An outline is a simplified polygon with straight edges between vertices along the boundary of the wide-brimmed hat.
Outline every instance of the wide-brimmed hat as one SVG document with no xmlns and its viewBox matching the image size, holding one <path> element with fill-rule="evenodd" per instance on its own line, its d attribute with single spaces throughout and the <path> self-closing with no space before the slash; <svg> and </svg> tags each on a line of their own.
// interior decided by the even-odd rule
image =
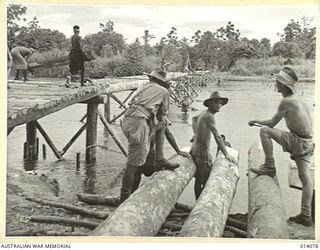
<svg viewBox="0 0 320 250">
<path fill-rule="evenodd" d="M 212 93 L 208 99 L 207 99 L 203 102 L 204 106 L 209 107 L 209 103 L 214 100 L 222 100 L 222 105 L 223 105 L 227 104 L 229 99 L 225 97 L 221 97 L 220 93 L 217 91 L 216 91 Z"/>
<path fill-rule="evenodd" d="M 169 82 L 168 81 L 167 77 L 167 73 L 164 71 L 160 69 L 155 69 L 157 70 L 154 70 L 150 73 L 144 73 L 150 77 L 156 78 L 157 79 L 165 83 Z"/>
<path fill-rule="evenodd" d="M 276 80 L 277 81 L 286 86 L 294 93 L 295 91 L 295 85 L 297 81 L 295 79 L 282 69 L 278 74 L 275 74 Z"/>
</svg>

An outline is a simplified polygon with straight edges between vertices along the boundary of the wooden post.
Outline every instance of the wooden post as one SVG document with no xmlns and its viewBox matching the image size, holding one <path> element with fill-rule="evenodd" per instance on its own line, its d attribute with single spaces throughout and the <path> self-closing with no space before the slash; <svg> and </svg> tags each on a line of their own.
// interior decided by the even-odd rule
<svg viewBox="0 0 320 250">
<path fill-rule="evenodd" d="M 87 116 L 86 137 L 86 160 L 87 162 L 91 162 L 96 160 L 96 154 L 97 134 L 97 117 L 98 103 L 94 102 L 89 102 L 87 105 Z"/>
<path fill-rule="evenodd" d="M 46 145 L 44 144 L 42 144 L 42 148 L 43 158 L 46 159 Z"/>
<path fill-rule="evenodd" d="M 280 239 L 288 239 L 289 237 L 286 214 L 285 213 L 285 208 L 282 201 L 281 192 L 278 181 L 276 176 L 273 178 L 267 175 L 256 175 L 248 169 L 249 202 L 248 221 L 248 238 L 257 238 Z M 261 143 L 256 143 L 251 146 L 249 151 L 248 164 L 249 169 L 252 168 L 257 168 L 264 163 L 264 154 Z"/>
<path fill-rule="evenodd" d="M 175 155 L 171 160 L 173 162 L 178 162 L 181 166 L 173 171 L 167 170 L 163 170 L 155 173 L 150 177 L 126 200 L 103 222 L 94 230 L 92 231 L 91 235 L 96 236 L 155 236 L 174 207 L 179 197 L 186 186 L 195 174 L 195 166 L 192 160 L 187 158 Z"/>
<path fill-rule="evenodd" d="M 28 159 L 28 144 L 26 141 L 24 144 L 24 149 L 23 153 L 24 151 L 23 155 L 23 159 Z"/>
<path fill-rule="evenodd" d="M 77 171 L 80 167 L 80 153 L 77 153 L 76 156 L 76 165 Z"/>
<path fill-rule="evenodd" d="M 98 109 L 98 114 L 100 119 L 104 125 L 107 130 L 110 134 L 120 149 L 125 156 L 127 157 L 128 153 L 127 150 L 122 144 L 120 140 L 113 131 L 110 125 L 107 121 L 103 116 L 101 112 Z"/>
<path fill-rule="evenodd" d="M 208 180 L 202 192 L 190 214 L 181 229 L 179 236 L 188 237 L 222 237 L 228 216 L 228 215 L 236 189 L 239 176 L 238 166 L 225 159 L 222 153 L 220 152 L 213 166 Z M 227 147 L 228 153 L 238 160 L 239 157 L 238 151 Z"/>
<path fill-rule="evenodd" d="M 104 105 L 104 116 L 109 123 L 110 121 L 111 110 L 110 103 L 111 103 L 110 100 L 110 95 L 107 95 L 107 101 Z"/>
<path fill-rule="evenodd" d="M 62 157 L 62 156 L 58 149 L 55 147 L 54 143 L 53 143 L 48 135 L 42 127 L 38 122 L 39 121 L 35 121 L 36 126 L 39 131 L 42 135 L 58 159 L 61 159 Z"/>
<path fill-rule="evenodd" d="M 32 160 L 36 158 L 36 151 L 37 133 L 37 129 L 35 123 L 35 121 L 31 121 L 33 122 L 28 122 L 26 125 L 26 140 L 28 147 L 28 151 L 27 158 L 25 159 Z"/>
</svg>

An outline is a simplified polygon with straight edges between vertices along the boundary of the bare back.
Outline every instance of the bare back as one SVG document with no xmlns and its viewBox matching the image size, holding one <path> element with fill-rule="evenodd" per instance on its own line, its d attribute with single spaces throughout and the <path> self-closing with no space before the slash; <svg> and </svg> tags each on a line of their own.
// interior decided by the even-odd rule
<svg viewBox="0 0 320 250">
<path fill-rule="evenodd" d="M 215 119 L 214 114 L 211 113 L 207 111 L 203 111 L 197 118 L 197 120 L 195 126 L 195 139 L 191 147 L 191 151 L 193 155 L 199 155 L 199 156 L 207 154 L 210 148 L 211 136 L 212 132 L 210 128 L 209 124 L 215 123 Z"/>
<path fill-rule="evenodd" d="M 283 113 L 284 111 L 284 117 L 287 126 L 290 131 L 298 135 L 306 137 L 311 136 L 312 136 L 312 120 L 311 116 L 310 111 L 306 103 L 296 96 L 292 95 L 293 96 L 286 97 L 282 100 L 279 106 L 279 112 L 281 109 Z"/>
</svg>

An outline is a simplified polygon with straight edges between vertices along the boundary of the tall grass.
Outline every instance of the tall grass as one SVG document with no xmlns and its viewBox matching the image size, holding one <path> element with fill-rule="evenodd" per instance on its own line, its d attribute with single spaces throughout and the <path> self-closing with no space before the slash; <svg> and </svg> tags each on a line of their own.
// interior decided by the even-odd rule
<svg viewBox="0 0 320 250">
<path fill-rule="evenodd" d="M 257 76 L 265 75 L 269 75 L 272 73 L 277 73 L 284 66 L 283 62 L 286 60 L 281 57 L 269 57 L 271 58 L 249 59 L 244 59 L 238 60 L 234 66 L 230 69 L 230 73 L 234 75 L 246 76 L 250 76 L 259 75 Z M 293 65 L 287 65 L 295 71 L 299 77 L 308 77 L 315 78 L 315 63 L 313 60 L 309 60 L 301 58 L 296 59 L 291 59 Z"/>
</svg>

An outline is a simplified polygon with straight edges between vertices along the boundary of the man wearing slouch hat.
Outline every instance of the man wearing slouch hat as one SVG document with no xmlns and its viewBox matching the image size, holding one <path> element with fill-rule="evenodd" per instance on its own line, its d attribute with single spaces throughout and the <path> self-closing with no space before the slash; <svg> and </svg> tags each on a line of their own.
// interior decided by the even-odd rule
<svg viewBox="0 0 320 250">
<path fill-rule="evenodd" d="M 274 140 L 282 146 L 284 152 L 289 152 L 292 158 L 296 163 L 298 170 L 299 177 L 303 188 L 302 192 L 301 209 L 301 213 L 294 217 L 290 217 L 289 220 L 309 227 L 313 224 L 311 216 L 311 208 L 313 188 L 310 172 L 311 159 L 314 149 L 312 125 L 312 120 L 309 108 L 295 93 L 295 89 L 298 78 L 294 71 L 288 67 L 283 67 L 281 71 L 275 76 L 277 90 L 282 94 L 283 98 L 280 103 L 277 111 L 271 119 L 261 120 L 252 120 L 248 122 L 249 126 L 256 124 L 264 125 L 260 131 L 261 142 L 265 155 L 265 163 L 258 168 L 252 168 L 251 171 L 258 175 L 268 175 L 272 177 L 276 175 L 275 161 L 273 157 L 273 147 L 272 140 Z M 289 131 L 284 131 L 274 128 L 283 117 Z"/>
<path fill-rule="evenodd" d="M 128 140 L 128 148 L 127 165 L 123 176 L 120 197 L 120 202 L 122 202 L 128 198 L 139 186 L 141 175 L 144 171 L 148 173 L 148 166 L 145 166 L 147 158 L 150 159 L 150 166 L 154 160 L 158 170 L 173 170 L 179 166 L 179 164 L 173 164 L 163 157 L 163 139 L 167 120 L 166 117 L 169 107 L 169 94 L 167 88 L 170 86 L 166 78 L 166 72 L 160 69 L 157 69 L 148 74 L 149 82 L 137 91 L 131 102 L 130 106 L 125 112 L 121 127 Z M 154 157 L 150 154 L 151 142 L 153 145 L 154 139 L 156 148 Z M 154 170 L 151 170 L 151 175 Z"/>
</svg>

